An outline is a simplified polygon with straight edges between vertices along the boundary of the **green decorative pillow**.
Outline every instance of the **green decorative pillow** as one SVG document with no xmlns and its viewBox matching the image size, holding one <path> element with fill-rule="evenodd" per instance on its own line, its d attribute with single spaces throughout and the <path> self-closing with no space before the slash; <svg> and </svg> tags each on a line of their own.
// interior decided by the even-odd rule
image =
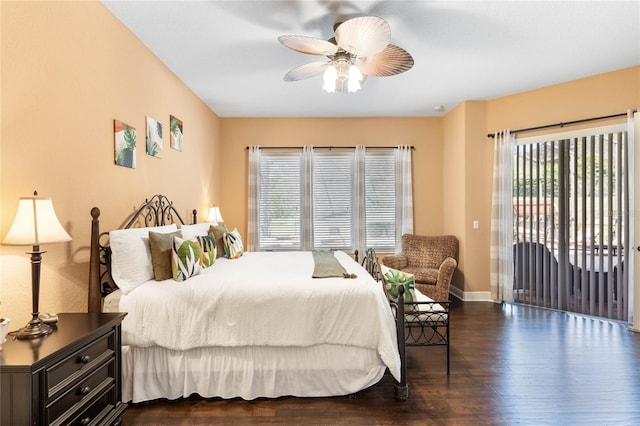
<svg viewBox="0 0 640 426">
<path fill-rule="evenodd" d="M 224 234 L 228 232 L 227 228 L 223 225 L 211 225 L 209 229 L 209 235 L 213 235 L 217 251 L 216 257 L 220 257 L 225 255 Z"/>
<path fill-rule="evenodd" d="M 243 253 L 243 245 L 241 237 L 239 233 L 235 227 L 234 230 L 230 232 L 224 234 L 224 239 L 226 256 L 230 259 L 235 259 L 240 257 Z"/>
<path fill-rule="evenodd" d="M 416 301 L 415 286 L 415 279 L 413 274 L 408 273 L 394 269 L 381 265 L 384 286 L 386 295 L 390 301 L 397 302 L 399 295 L 399 287 L 404 285 L 404 299 L 405 303 L 410 303 Z"/>
<path fill-rule="evenodd" d="M 177 281 L 184 281 L 200 273 L 202 260 L 202 252 L 200 244 L 197 240 L 184 240 L 179 237 L 174 237 L 173 249 L 171 254 L 173 279 Z"/>
<path fill-rule="evenodd" d="M 214 237 L 209 235 L 210 236 L 197 236 L 196 238 L 200 245 L 202 250 L 202 269 L 207 268 L 211 266 L 215 263 L 217 250 Z"/>
<path fill-rule="evenodd" d="M 173 278 L 171 256 L 174 239 L 175 236 L 182 237 L 182 233 L 179 229 L 178 231 L 167 233 L 161 233 L 149 231 L 149 243 L 153 267 L 154 277 L 155 281 L 160 281 Z"/>
</svg>

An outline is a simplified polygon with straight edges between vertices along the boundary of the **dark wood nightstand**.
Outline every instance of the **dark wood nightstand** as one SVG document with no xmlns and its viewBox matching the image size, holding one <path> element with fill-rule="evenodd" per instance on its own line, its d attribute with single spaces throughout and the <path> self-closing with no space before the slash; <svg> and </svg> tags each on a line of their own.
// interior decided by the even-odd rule
<svg viewBox="0 0 640 426">
<path fill-rule="evenodd" d="M 15 340 L 9 335 L 0 352 L 0 424 L 5 425 L 99 425 L 119 424 L 121 416 L 127 405 L 121 402 L 121 323 L 126 314 L 76 313 L 58 314 L 59 320 L 51 335 L 32 340 Z"/>
</svg>

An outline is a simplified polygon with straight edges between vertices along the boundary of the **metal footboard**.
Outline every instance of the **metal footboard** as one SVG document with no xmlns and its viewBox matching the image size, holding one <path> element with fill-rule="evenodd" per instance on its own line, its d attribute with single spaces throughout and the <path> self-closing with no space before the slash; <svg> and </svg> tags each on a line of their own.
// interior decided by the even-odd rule
<svg viewBox="0 0 640 426">
<path fill-rule="evenodd" d="M 447 375 L 450 375 L 450 310 L 451 302 L 447 301 L 412 302 L 404 303 L 404 286 L 399 286 L 399 296 L 397 302 L 389 301 L 395 317 L 398 347 L 401 361 L 401 380 L 394 384 L 396 400 L 404 401 L 408 399 L 406 346 L 446 346 L 447 368 Z M 374 249 L 367 249 L 362 261 L 363 267 L 378 281 L 385 285 Z"/>
</svg>

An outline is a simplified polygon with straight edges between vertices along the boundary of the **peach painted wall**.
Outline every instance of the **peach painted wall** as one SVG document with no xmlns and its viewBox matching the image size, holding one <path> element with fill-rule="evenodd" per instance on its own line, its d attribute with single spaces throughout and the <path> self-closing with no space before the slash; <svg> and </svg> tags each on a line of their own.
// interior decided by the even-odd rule
<svg viewBox="0 0 640 426">
<path fill-rule="evenodd" d="M 640 103 L 640 65 L 548 87 L 491 100 L 488 104 L 487 128 L 492 132 L 498 129 L 517 129 L 619 113 L 624 112 L 629 108 L 637 108 Z"/>
<path fill-rule="evenodd" d="M 246 235 L 247 217 L 247 145 L 272 146 L 301 146 L 305 145 L 326 146 L 354 146 L 361 143 L 370 146 L 394 146 L 400 144 L 412 145 L 416 148 L 413 153 L 414 220 L 416 233 L 429 234 L 440 232 L 442 225 L 442 188 L 440 184 L 443 169 L 442 156 L 442 131 L 440 118 L 283 118 L 222 118 L 221 123 L 221 156 L 224 160 L 220 165 L 221 176 L 224 183 L 221 187 L 221 204 L 226 225 L 238 228 L 242 235 Z"/>
<path fill-rule="evenodd" d="M 465 142 L 465 215 L 463 227 L 464 233 L 463 243 L 461 244 L 462 256 L 464 262 L 462 269 L 465 279 L 463 288 L 465 292 L 477 292 L 488 291 L 489 262 L 485 256 L 489 254 L 490 226 L 490 219 L 486 218 L 488 213 L 490 218 L 490 209 L 492 194 L 492 174 L 484 166 L 492 155 L 486 143 L 487 103 L 479 101 L 466 101 L 465 106 L 466 113 L 465 128 L 466 133 Z M 474 221 L 478 221 L 478 228 L 473 227 Z"/>
<path fill-rule="evenodd" d="M 444 218 L 441 233 L 458 236 L 460 246 L 458 264 L 458 269 L 452 280 L 452 285 L 462 291 L 484 291 L 485 278 L 488 274 L 488 264 L 481 254 L 486 250 L 485 241 L 489 231 L 489 223 L 482 220 L 487 204 L 484 200 L 487 196 L 486 177 L 488 172 L 481 167 L 485 163 L 484 158 L 487 154 L 486 143 L 486 101 L 466 101 L 457 106 L 443 118 L 443 162 L 445 166 L 443 170 L 443 209 Z M 473 221 L 478 221 L 479 225 L 478 229 L 473 228 Z M 488 195 L 490 200 L 491 193 L 489 190 Z"/>
<path fill-rule="evenodd" d="M 459 246 L 458 268 L 452 279 L 452 285 L 460 289 L 464 289 L 464 231 L 466 182 L 465 181 L 465 141 L 466 133 L 465 129 L 466 109 L 465 104 L 463 103 L 450 110 L 443 119 L 443 135 L 442 146 L 444 167 L 440 184 L 443 192 L 442 209 L 447 211 L 443 221 L 442 228 L 439 234 L 453 235 L 459 238 Z"/>
<path fill-rule="evenodd" d="M 102 211 L 102 228 L 106 230 L 119 226 L 145 198 L 160 192 L 176 202 L 185 220 L 194 207 L 204 217 L 208 206 L 219 201 L 219 118 L 99 2 L 1 2 L 1 92 L 0 177 L 0 239 L 4 237 L 14 217 L 20 196 L 29 196 L 36 188 L 40 195 L 52 197 L 58 218 L 73 238 L 72 242 L 44 246 L 40 312 L 86 311 L 91 208 L 98 205 Z M 1 246 L 0 295 L 2 315 L 12 318 L 12 329 L 21 326 L 31 317 L 31 278 L 27 247 Z M 114 165 L 113 119 L 121 120 L 137 129 L 137 169 L 131 169 Z M 145 118 L 147 114 L 163 124 L 164 154 L 162 160 L 145 154 Z M 184 151 L 178 152 L 169 148 L 169 117 L 171 113 L 184 122 Z"/>
</svg>

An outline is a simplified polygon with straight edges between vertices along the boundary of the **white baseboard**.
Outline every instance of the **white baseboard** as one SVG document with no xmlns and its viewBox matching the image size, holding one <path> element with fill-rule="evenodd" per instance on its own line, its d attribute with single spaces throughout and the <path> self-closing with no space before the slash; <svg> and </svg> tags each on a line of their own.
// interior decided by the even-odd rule
<svg viewBox="0 0 640 426">
<path fill-rule="evenodd" d="M 481 301 L 485 302 L 489 301 L 490 302 L 495 302 L 491 297 L 491 292 L 487 291 L 465 292 L 453 286 L 450 286 L 450 294 L 451 294 L 461 300 L 466 302 Z"/>
</svg>

